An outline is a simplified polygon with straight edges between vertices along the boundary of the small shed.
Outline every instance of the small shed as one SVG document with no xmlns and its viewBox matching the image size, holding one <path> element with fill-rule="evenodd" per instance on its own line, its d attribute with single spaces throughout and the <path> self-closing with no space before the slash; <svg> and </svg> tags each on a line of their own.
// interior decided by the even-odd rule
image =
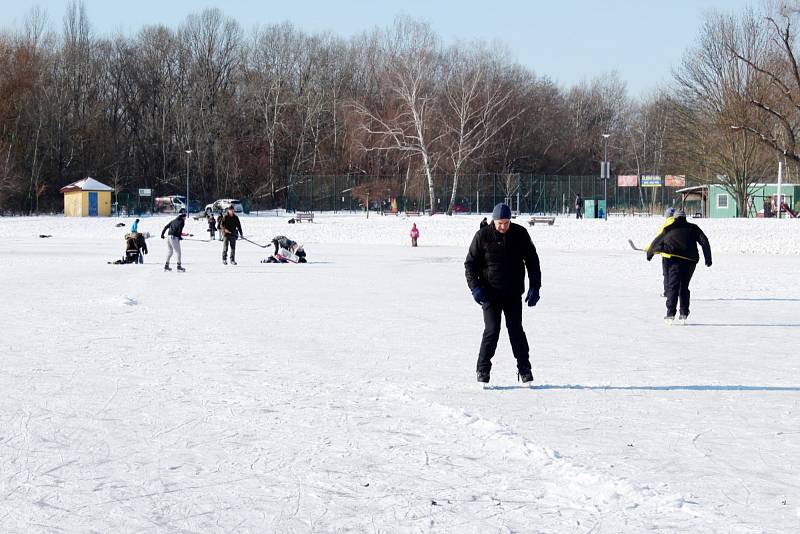
<svg viewBox="0 0 800 534">
<path fill-rule="evenodd" d="M 64 196 L 64 212 L 65 216 L 79 217 L 94 216 L 111 216 L 111 198 L 112 188 L 90 177 L 72 183 L 60 189 Z"/>
</svg>

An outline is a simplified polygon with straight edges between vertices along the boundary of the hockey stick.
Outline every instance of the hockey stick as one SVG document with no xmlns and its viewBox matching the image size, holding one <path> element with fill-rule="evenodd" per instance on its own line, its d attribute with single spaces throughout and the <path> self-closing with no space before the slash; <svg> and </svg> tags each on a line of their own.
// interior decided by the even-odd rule
<svg viewBox="0 0 800 534">
<path fill-rule="evenodd" d="M 257 246 L 261 248 L 266 248 L 270 246 L 272 244 L 271 243 L 264 245 L 262 245 L 253 241 L 242 236 L 242 237 L 238 238 L 241 239 Z"/>
<path fill-rule="evenodd" d="M 631 239 L 628 239 L 628 242 L 632 249 L 636 251 L 644 251 L 646 250 L 636 247 Z"/>
<path fill-rule="evenodd" d="M 208 239 L 204 240 L 202 239 L 184 238 L 183 238 L 180 240 L 187 241 L 205 242 L 209 242 L 212 240 Z"/>
</svg>

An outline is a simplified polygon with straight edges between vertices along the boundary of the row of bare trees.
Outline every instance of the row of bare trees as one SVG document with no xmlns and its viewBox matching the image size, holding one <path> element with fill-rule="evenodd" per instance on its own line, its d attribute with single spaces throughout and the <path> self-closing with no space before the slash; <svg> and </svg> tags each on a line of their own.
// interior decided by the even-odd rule
<svg viewBox="0 0 800 534">
<path fill-rule="evenodd" d="M 113 183 L 116 189 L 150 187 L 163 194 L 180 191 L 188 168 L 192 189 L 202 200 L 234 195 L 264 206 L 280 205 L 295 179 L 309 173 L 402 178 L 405 188 L 424 189 L 434 207 L 434 188 L 446 180 L 451 191 L 450 208 L 458 201 L 462 176 L 475 173 L 597 174 L 602 154 L 602 134 L 611 133 L 609 151 L 616 173 L 687 174 L 698 179 L 726 181 L 744 199 L 753 180 L 767 175 L 778 156 L 800 162 L 797 139 L 800 134 L 800 76 L 795 58 L 795 8 L 780 5 L 768 14 L 710 15 L 696 44 L 689 49 L 671 88 L 640 99 L 629 98 L 623 81 L 614 73 L 566 88 L 514 62 L 501 47 L 475 43 L 446 46 L 428 24 L 400 17 L 392 25 L 346 39 L 328 33 L 308 34 L 287 23 L 257 27 L 247 31 L 216 8 L 189 15 L 179 27 L 149 26 L 132 35 L 103 36 L 94 31 L 82 3 L 73 1 L 58 29 L 42 10 L 34 9 L 21 27 L 0 31 L 0 211 L 23 212 L 58 209 L 58 188 L 87 174 Z"/>
</svg>

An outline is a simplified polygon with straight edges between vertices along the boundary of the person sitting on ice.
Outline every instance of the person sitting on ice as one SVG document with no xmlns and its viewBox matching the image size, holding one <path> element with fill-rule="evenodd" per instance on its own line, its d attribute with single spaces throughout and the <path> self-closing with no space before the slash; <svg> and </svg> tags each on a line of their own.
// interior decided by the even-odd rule
<svg viewBox="0 0 800 534">
<path fill-rule="evenodd" d="M 296 263 L 307 263 L 306 255 L 303 246 L 284 236 L 280 235 L 273 238 L 271 242 L 274 247 L 274 254 L 261 262 L 264 263 L 285 263 L 289 262 Z"/>
</svg>

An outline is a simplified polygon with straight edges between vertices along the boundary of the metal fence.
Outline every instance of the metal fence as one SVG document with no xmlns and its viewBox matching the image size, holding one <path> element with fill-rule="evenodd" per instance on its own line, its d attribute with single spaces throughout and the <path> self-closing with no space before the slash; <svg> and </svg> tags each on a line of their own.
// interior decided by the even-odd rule
<svg viewBox="0 0 800 534">
<path fill-rule="evenodd" d="M 504 201 L 520 213 L 560 214 L 573 212 L 575 196 L 578 192 L 586 199 L 603 199 L 603 180 L 596 176 L 562 176 L 523 174 L 477 174 L 460 177 L 456 198 L 456 210 L 474 213 L 490 212 L 495 204 Z M 280 196 L 250 203 L 253 209 L 282 208 L 291 211 L 359 211 L 364 209 L 364 202 L 352 196 L 353 189 L 372 180 L 389 184 L 380 194 L 374 195 L 369 202 L 371 209 L 387 209 L 393 199 L 399 211 L 429 211 L 430 207 L 427 183 L 422 177 L 384 176 L 377 177 L 360 175 L 338 176 L 305 175 L 292 177 Z M 674 205 L 676 187 L 619 187 L 613 177 L 608 182 L 608 213 L 659 212 L 663 206 Z M 435 212 L 447 211 L 452 191 L 452 177 L 438 176 L 434 179 Z"/>
</svg>

